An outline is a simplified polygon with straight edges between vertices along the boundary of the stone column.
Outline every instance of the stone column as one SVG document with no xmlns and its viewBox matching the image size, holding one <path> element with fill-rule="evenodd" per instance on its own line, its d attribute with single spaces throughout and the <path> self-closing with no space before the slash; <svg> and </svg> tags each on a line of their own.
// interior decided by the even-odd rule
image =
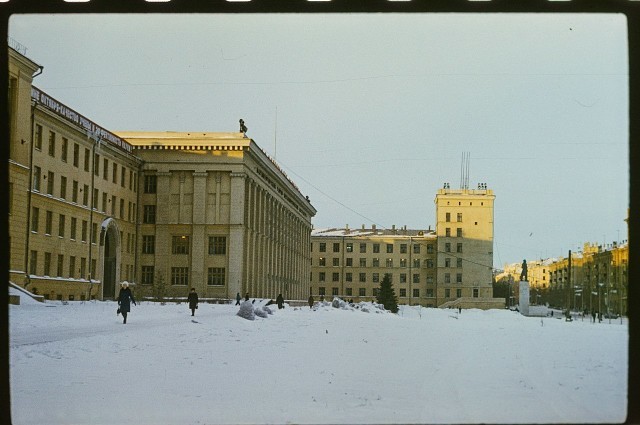
<svg viewBox="0 0 640 425">
<path fill-rule="evenodd" d="M 206 256 L 207 239 L 206 232 L 206 221 L 205 217 L 207 190 L 206 185 L 208 172 L 193 172 L 193 188 L 192 223 L 191 248 L 190 256 L 191 262 L 190 266 L 191 276 L 191 286 L 196 288 L 197 293 L 206 294 L 207 285 L 206 278 L 207 280 L 206 272 L 204 268 L 204 260 Z"/>
<path fill-rule="evenodd" d="M 245 200 L 245 182 L 246 174 L 239 172 L 231 172 L 231 178 L 230 197 L 231 201 L 229 231 L 229 268 L 227 296 L 232 299 L 238 291 L 243 295 L 244 277 L 244 266 L 245 262 L 244 249 L 244 222 Z"/>
</svg>

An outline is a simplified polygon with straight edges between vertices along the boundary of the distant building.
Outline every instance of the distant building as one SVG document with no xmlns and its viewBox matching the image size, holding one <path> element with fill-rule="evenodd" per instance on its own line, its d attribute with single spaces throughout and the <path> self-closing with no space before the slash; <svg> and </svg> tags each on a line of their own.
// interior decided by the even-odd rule
<svg viewBox="0 0 640 425">
<path fill-rule="evenodd" d="M 278 166 L 244 133 L 178 133 L 124 132 L 117 134 L 102 127 L 32 85 L 33 78 L 43 68 L 9 47 L 9 108 L 10 118 L 9 163 L 9 280 L 49 299 L 73 300 L 114 298 L 117 293 L 119 283 L 126 280 L 134 285 L 138 294 L 152 296 L 162 286 L 166 297 L 184 297 L 193 285 L 202 298 L 234 298 L 237 292 L 255 297 L 275 298 L 279 292 L 287 298 L 307 299 L 308 287 L 311 220 L 316 210 Z"/>
</svg>

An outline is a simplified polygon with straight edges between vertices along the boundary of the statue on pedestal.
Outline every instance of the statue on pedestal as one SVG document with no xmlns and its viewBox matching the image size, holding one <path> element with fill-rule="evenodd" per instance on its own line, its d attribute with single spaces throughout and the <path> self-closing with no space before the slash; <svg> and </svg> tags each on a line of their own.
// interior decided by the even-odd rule
<svg viewBox="0 0 640 425">
<path fill-rule="evenodd" d="M 522 261 L 522 270 L 520 276 L 520 281 L 525 281 L 529 280 L 527 278 L 528 273 L 526 259 Z"/>
<path fill-rule="evenodd" d="M 239 120 L 240 128 L 240 132 L 244 134 L 246 134 L 247 130 L 248 130 L 245 124 L 243 119 L 241 119 Z"/>
</svg>

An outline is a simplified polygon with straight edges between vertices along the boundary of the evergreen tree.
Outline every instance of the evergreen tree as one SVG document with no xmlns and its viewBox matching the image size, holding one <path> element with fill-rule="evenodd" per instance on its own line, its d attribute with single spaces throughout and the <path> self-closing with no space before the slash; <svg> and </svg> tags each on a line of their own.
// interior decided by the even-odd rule
<svg viewBox="0 0 640 425">
<path fill-rule="evenodd" d="M 385 309 L 389 310 L 394 313 L 398 313 L 398 301 L 392 284 L 391 279 L 389 274 L 386 274 L 380 284 L 379 292 L 377 298 L 377 302 L 384 305 Z"/>
</svg>

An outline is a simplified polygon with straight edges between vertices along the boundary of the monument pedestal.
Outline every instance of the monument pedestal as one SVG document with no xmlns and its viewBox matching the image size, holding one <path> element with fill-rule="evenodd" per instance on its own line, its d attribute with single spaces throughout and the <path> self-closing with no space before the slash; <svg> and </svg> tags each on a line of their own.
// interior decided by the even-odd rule
<svg viewBox="0 0 640 425">
<path fill-rule="evenodd" d="M 522 315 L 529 316 L 529 307 L 530 303 L 529 298 L 529 281 L 519 281 L 519 311 Z"/>
</svg>

